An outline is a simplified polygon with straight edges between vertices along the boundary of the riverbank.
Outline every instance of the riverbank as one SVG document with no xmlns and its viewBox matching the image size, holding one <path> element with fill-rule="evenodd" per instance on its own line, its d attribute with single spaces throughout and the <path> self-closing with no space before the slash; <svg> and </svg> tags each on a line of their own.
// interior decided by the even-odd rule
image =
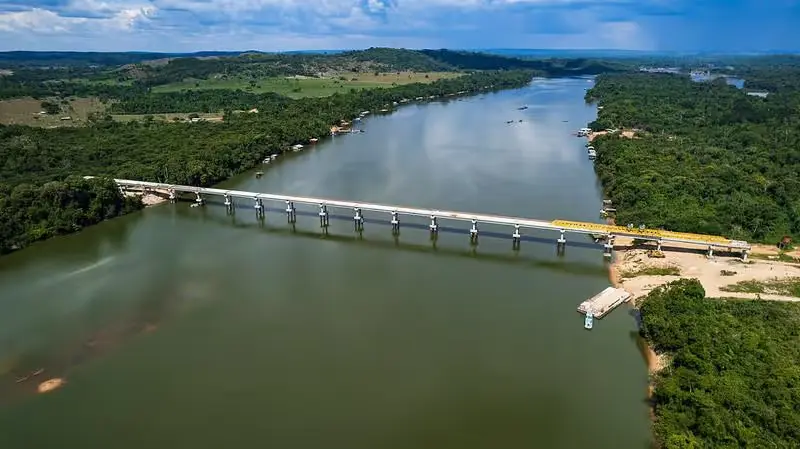
<svg viewBox="0 0 800 449">
<path fill-rule="evenodd" d="M 778 249 L 762 245 L 754 245 L 750 260 L 745 262 L 738 258 L 727 256 L 708 258 L 704 251 L 687 246 L 675 245 L 668 247 L 662 246 L 664 258 L 657 258 L 649 256 L 655 248 L 654 244 L 634 245 L 633 239 L 617 238 L 615 248 L 615 259 L 609 267 L 609 278 L 614 287 L 621 288 L 632 294 L 631 304 L 636 308 L 640 308 L 647 295 L 655 288 L 680 279 L 698 279 L 705 291 L 707 300 L 712 301 L 722 298 L 737 298 L 745 300 L 763 300 L 789 302 L 800 302 L 800 298 L 789 296 L 725 291 L 724 287 L 744 281 L 758 281 L 783 280 L 800 277 L 800 265 L 771 259 L 777 259 Z M 655 386 L 655 376 L 670 365 L 670 355 L 656 352 L 648 341 L 639 336 L 639 344 L 651 379 L 648 385 L 647 396 L 651 399 Z M 654 411 L 651 406 L 651 417 L 655 419 Z M 670 272 L 675 274 L 653 274 Z"/>
<path fill-rule="evenodd" d="M 609 131 L 605 130 L 601 131 L 594 131 L 590 132 L 587 136 L 588 141 L 591 142 L 598 137 L 604 135 L 609 134 Z M 634 130 L 623 130 L 618 134 L 623 137 L 631 139 L 636 138 Z"/>
<path fill-rule="evenodd" d="M 143 194 L 136 192 L 127 192 L 124 194 L 128 197 L 135 197 L 140 198 L 141 202 L 145 207 L 149 207 L 167 202 L 168 198 L 152 193 L 147 193 Z"/>
<path fill-rule="evenodd" d="M 693 247 L 674 244 L 663 247 L 663 258 L 649 257 L 648 252 L 656 249 L 654 244 L 634 245 L 632 239 L 618 239 L 615 246 L 616 258 L 613 266 L 615 285 L 631 293 L 635 304 L 642 300 L 650 291 L 657 287 L 678 279 L 698 279 L 705 290 L 707 298 L 732 298 L 798 302 L 800 298 L 782 295 L 725 291 L 726 287 L 744 281 L 756 281 L 760 282 L 800 277 L 800 268 L 797 264 L 767 259 L 766 253 L 756 244 L 749 260 L 745 262 L 737 257 L 727 256 L 716 256 L 709 259 L 704 251 Z"/>
</svg>

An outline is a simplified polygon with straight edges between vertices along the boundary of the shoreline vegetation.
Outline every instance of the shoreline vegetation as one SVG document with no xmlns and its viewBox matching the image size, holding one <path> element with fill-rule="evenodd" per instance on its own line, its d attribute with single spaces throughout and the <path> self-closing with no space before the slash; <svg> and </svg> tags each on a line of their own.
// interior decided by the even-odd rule
<svg viewBox="0 0 800 449">
<path fill-rule="evenodd" d="M 0 256 L 49 237 L 76 232 L 86 226 L 145 207 L 140 198 L 123 196 L 108 179 L 123 178 L 208 187 L 257 166 L 264 157 L 328 135 L 332 126 L 356 118 L 361 111 L 393 111 L 404 103 L 445 100 L 460 96 L 525 86 L 534 77 L 591 75 L 631 69 L 628 62 L 582 59 L 526 59 L 463 51 L 374 48 L 333 54 L 217 54 L 208 57 L 172 55 L 48 53 L 0 53 L 0 98 L 18 102 L 26 96 L 41 101 L 41 118 L 54 126 L 0 125 Z M 98 177 L 91 180 L 78 179 L 87 175 Z M 358 83 L 374 88 L 356 89 Z M 425 82 L 405 82 L 418 77 Z"/>
<path fill-rule="evenodd" d="M 656 246 L 617 239 L 615 259 L 608 270 L 611 283 L 632 293 L 639 316 L 641 347 L 651 380 L 648 391 L 656 446 L 668 448 L 713 447 L 795 447 L 800 438 L 800 290 L 800 254 L 790 246 L 779 250 L 776 243 L 798 235 L 800 204 L 797 170 L 800 159 L 800 107 L 800 58 L 790 58 L 788 65 L 741 67 L 747 74 L 745 85 L 769 85 L 773 89 L 767 99 L 751 96 L 722 82 L 696 83 L 678 75 L 636 73 L 601 75 L 585 98 L 599 103 L 598 119 L 589 125 L 595 132 L 590 138 L 597 151 L 596 169 L 605 193 L 617 209 L 616 221 L 718 235 L 756 241 L 749 262 L 725 257 L 707 258 L 704 252 L 687 248 L 664 248 L 663 257 L 651 257 Z M 635 130 L 635 134 L 607 133 L 607 129 Z"/>
</svg>

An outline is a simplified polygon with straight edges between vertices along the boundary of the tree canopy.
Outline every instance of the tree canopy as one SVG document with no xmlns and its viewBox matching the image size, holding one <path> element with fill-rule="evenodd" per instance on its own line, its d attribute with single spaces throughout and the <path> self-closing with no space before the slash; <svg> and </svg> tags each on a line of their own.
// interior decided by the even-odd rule
<svg viewBox="0 0 800 449">
<path fill-rule="evenodd" d="M 785 67 L 779 74 L 752 69 L 746 84 L 782 86 L 764 98 L 747 95 L 744 91 L 728 85 L 722 78 L 703 83 L 694 82 L 684 75 L 642 73 L 608 74 L 600 75 L 595 86 L 587 92 L 587 101 L 597 101 L 601 108 L 597 120 L 590 124 L 591 129 L 630 128 L 639 130 L 633 140 L 616 134 L 598 137 L 593 144 L 597 151 L 596 170 L 608 196 L 616 205 L 618 223 L 633 223 L 679 231 L 717 234 L 735 238 L 775 243 L 783 235 L 800 235 L 800 91 L 795 88 L 800 72 L 799 68 Z"/>
<path fill-rule="evenodd" d="M 656 351 L 666 353 L 671 361 L 670 366 L 654 377 L 653 399 L 655 418 L 654 428 L 657 441 L 664 448 L 728 448 L 751 447 L 796 448 L 800 437 L 800 304 L 775 302 L 707 299 L 699 281 L 684 279 L 653 290 L 644 300 L 641 310 L 641 334 Z"/>
</svg>

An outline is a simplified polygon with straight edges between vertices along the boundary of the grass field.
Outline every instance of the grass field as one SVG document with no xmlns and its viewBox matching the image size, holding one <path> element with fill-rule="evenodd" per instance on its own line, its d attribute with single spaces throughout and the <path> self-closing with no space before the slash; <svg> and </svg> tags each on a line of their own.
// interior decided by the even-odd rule
<svg viewBox="0 0 800 449">
<path fill-rule="evenodd" d="M 0 101 L 0 124 L 8 125 L 12 124 L 45 127 L 82 126 L 87 125 L 89 114 L 96 112 L 102 113 L 107 110 L 107 105 L 95 98 L 76 98 L 62 104 L 61 113 L 53 115 L 46 115 L 38 114 L 41 110 L 41 101 L 30 98 L 23 98 Z M 171 113 L 167 114 L 152 114 L 153 119 L 159 121 L 188 121 L 190 113 Z M 120 115 L 114 114 L 113 119 L 117 121 L 123 121 L 141 120 L 145 118 L 146 114 L 134 114 Z M 222 115 L 217 113 L 204 114 L 200 113 L 199 117 L 206 121 L 217 122 L 222 120 Z M 70 117 L 70 120 L 62 120 L 62 117 Z"/>
<path fill-rule="evenodd" d="M 191 80 L 154 87 L 153 92 L 167 92 L 194 89 L 238 89 L 256 93 L 273 92 L 293 98 L 329 96 L 335 93 L 345 93 L 352 89 L 381 88 L 420 82 L 426 83 L 445 78 L 451 78 L 461 75 L 457 73 L 441 72 L 421 73 L 407 72 L 393 72 L 389 73 L 345 73 L 324 78 L 294 77 L 282 77 L 253 80 L 241 78 L 213 78 L 206 80 Z"/>
<path fill-rule="evenodd" d="M 214 78 L 207 80 L 192 80 L 155 87 L 154 92 L 180 91 L 186 89 L 240 89 L 254 93 L 275 92 L 293 98 L 329 96 L 335 93 L 347 93 L 350 89 L 383 88 L 419 82 L 426 83 L 445 78 L 458 77 L 460 73 L 441 72 L 419 73 L 409 72 L 371 73 L 344 73 L 322 78 L 296 77 L 286 78 L 267 78 L 253 81 L 240 78 Z M 0 124 L 10 125 L 14 124 L 45 127 L 80 126 L 88 124 L 89 114 L 106 112 L 108 106 L 95 98 L 77 98 L 61 101 L 53 98 L 49 101 L 60 103 L 61 107 L 59 114 L 47 115 L 40 114 L 42 101 L 28 98 L 0 101 Z M 156 114 L 152 116 L 156 120 L 173 121 L 188 120 L 188 114 Z M 113 115 L 113 119 L 121 121 L 142 120 L 146 115 Z M 206 121 L 221 121 L 221 114 L 199 114 Z M 68 116 L 70 120 L 61 120 Z"/>
<path fill-rule="evenodd" d="M 79 126 L 87 124 L 90 113 L 105 111 L 106 105 L 96 98 L 76 98 L 61 102 L 61 113 L 52 115 L 42 115 L 38 113 L 42 110 L 41 101 L 30 98 L 20 98 L 0 101 L 0 124 L 9 125 L 13 124 L 48 127 L 63 126 Z M 64 117 L 70 117 L 70 120 L 60 120 Z"/>
</svg>

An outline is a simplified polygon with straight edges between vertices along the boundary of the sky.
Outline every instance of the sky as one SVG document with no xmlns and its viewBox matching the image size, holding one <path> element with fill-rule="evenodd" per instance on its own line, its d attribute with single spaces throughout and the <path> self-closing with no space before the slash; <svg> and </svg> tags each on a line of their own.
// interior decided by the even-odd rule
<svg viewBox="0 0 800 449">
<path fill-rule="evenodd" d="M 191 52 L 209 50 L 250 50 L 273 51 L 369 48 L 374 46 L 416 48 L 486 49 L 493 48 L 578 49 L 599 49 L 698 52 L 800 51 L 800 32 L 794 27 L 800 20 L 800 0 L 0 0 L 0 50 Z"/>
</svg>

